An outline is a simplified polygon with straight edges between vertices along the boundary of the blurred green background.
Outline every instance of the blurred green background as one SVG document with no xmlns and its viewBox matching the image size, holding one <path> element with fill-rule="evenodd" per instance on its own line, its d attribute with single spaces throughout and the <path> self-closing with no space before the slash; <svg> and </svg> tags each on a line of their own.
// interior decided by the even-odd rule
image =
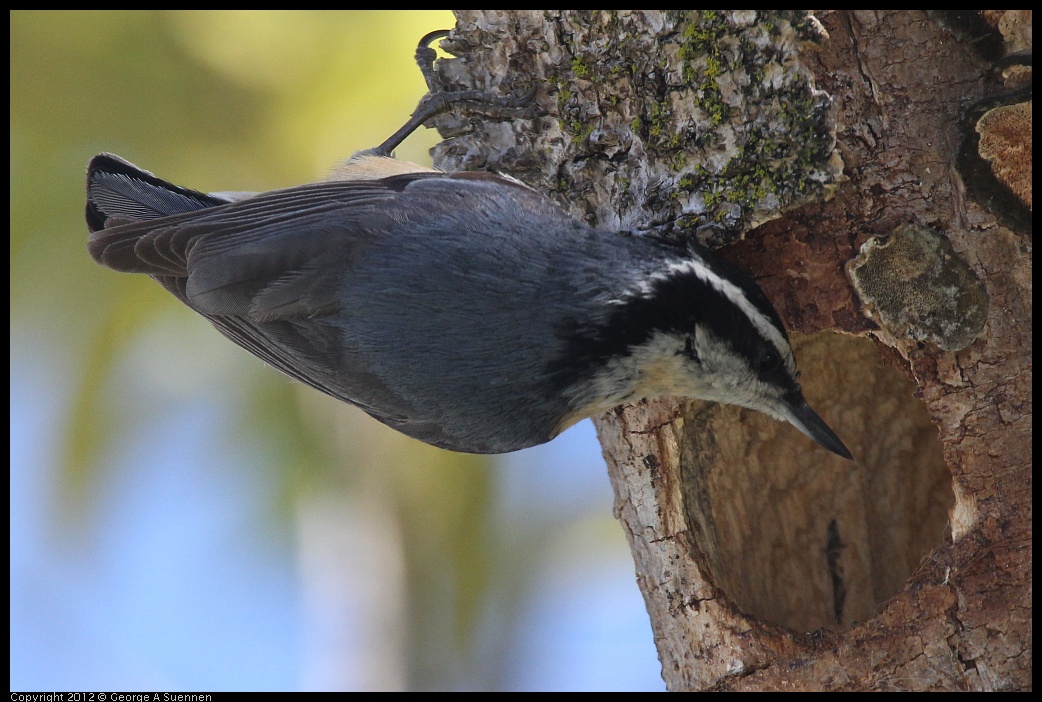
<svg viewBox="0 0 1042 702">
<path fill-rule="evenodd" d="M 119 275 L 95 266 L 85 252 L 84 171 L 90 156 L 108 150 L 172 182 L 201 190 L 267 190 L 321 179 L 337 160 L 379 143 L 405 121 L 426 89 L 412 57 L 419 36 L 455 24 L 450 12 L 41 12 L 11 11 L 11 688 L 16 690 L 429 689 L 663 689 L 651 634 L 621 529 L 611 515 L 611 490 L 591 425 L 584 422 L 550 444 L 495 460 L 440 451 L 403 437 L 357 411 L 285 378 L 230 343 L 147 278 Z M 437 132 L 422 129 L 397 150 L 399 158 L 426 164 Z"/>
</svg>

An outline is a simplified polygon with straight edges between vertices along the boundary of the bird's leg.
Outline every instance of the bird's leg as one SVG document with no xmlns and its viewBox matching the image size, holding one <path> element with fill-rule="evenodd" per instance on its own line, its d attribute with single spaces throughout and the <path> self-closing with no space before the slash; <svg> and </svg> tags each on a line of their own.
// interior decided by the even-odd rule
<svg viewBox="0 0 1042 702">
<path fill-rule="evenodd" d="M 433 66 L 437 56 L 436 51 L 429 46 L 434 41 L 442 39 L 448 36 L 451 30 L 442 29 L 433 31 L 422 37 L 419 42 L 415 52 L 415 60 L 425 80 L 429 93 L 437 92 L 435 85 L 435 76 Z"/>
<path fill-rule="evenodd" d="M 473 110 L 501 118 L 531 115 L 529 104 L 535 96 L 536 88 L 534 84 L 525 94 L 518 96 L 498 96 L 477 90 L 446 91 L 435 88 L 434 62 L 438 54 L 429 46 L 433 41 L 446 37 L 451 30 L 436 30 L 422 37 L 415 52 L 416 61 L 423 75 L 429 91 L 420 101 L 418 106 L 408 121 L 383 143 L 369 152 L 375 155 L 390 157 L 394 149 L 422 124 L 458 104 Z"/>
</svg>

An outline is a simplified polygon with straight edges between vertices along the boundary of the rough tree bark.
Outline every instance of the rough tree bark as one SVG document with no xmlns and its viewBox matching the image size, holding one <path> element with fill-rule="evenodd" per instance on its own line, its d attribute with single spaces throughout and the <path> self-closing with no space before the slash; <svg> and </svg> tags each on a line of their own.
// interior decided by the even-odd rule
<svg viewBox="0 0 1042 702">
<path fill-rule="evenodd" d="M 995 30 L 977 28 L 978 14 L 933 16 L 907 11 L 805 14 L 793 12 L 457 12 L 458 27 L 443 46 L 459 58 L 438 62 L 439 79 L 450 86 L 518 93 L 535 83 L 540 117 L 503 121 L 447 114 L 438 125 L 449 139 L 436 149 L 436 163 L 446 169 L 491 169 L 515 175 L 598 227 L 698 236 L 758 279 L 794 334 L 807 397 L 855 453 L 854 465 L 827 454 L 784 425 L 742 410 L 669 399 L 619 409 L 596 420 L 616 495 L 616 512 L 629 538 L 669 689 L 968 689 L 1025 689 L 1031 685 L 1031 370 L 1030 95 L 1015 99 L 1029 126 L 1002 128 L 993 140 L 975 120 L 1009 91 L 995 75 L 1003 51 L 1030 49 L 1030 14 L 989 16 Z M 1000 166 L 989 154 L 995 140 L 1027 153 L 1026 205 L 988 179 L 1026 166 Z"/>
</svg>

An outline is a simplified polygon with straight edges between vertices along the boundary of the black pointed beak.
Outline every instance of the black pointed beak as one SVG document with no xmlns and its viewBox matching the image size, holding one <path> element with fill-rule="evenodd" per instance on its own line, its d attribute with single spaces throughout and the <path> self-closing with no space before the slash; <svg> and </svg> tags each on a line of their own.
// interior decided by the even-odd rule
<svg viewBox="0 0 1042 702">
<path fill-rule="evenodd" d="M 844 458 L 852 460 L 852 455 L 843 443 L 829 427 L 807 403 L 797 388 L 792 392 L 783 397 L 781 405 L 781 412 L 785 419 L 807 436 L 826 449 Z"/>
</svg>

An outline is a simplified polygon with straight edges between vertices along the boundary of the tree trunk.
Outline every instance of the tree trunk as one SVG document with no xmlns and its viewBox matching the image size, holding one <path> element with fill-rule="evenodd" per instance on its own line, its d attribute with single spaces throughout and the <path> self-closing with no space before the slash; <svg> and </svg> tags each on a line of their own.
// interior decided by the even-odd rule
<svg viewBox="0 0 1042 702">
<path fill-rule="evenodd" d="M 438 126 L 451 138 L 436 149 L 436 164 L 445 169 L 488 169 L 513 174 L 597 227 L 697 236 L 756 277 L 794 335 L 806 396 L 856 455 L 852 464 L 824 452 L 789 427 L 747 411 L 690 401 L 654 401 L 617 409 L 596 420 L 616 495 L 616 512 L 629 538 L 669 689 L 1025 690 L 1031 682 L 1031 375 L 1030 100 L 1000 84 L 995 67 L 1003 52 L 1030 48 L 1030 13 L 990 16 L 994 31 L 972 13 L 869 12 L 810 15 L 792 12 L 467 12 L 444 47 L 460 58 L 439 62 L 439 79 L 449 86 L 519 93 L 534 83 L 542 116 L 529 120 L 444 116 Z M 1009 126 L 1011 112 L 993 117 L 995 138 L 978 117 L 1008 96 L 1027 117 L 1026 127 Z M 1003 144 L 1028 162 L 1001 162 Z M 1008 183 L 1026 172 L 1027 188 Z"/>
</svg>

